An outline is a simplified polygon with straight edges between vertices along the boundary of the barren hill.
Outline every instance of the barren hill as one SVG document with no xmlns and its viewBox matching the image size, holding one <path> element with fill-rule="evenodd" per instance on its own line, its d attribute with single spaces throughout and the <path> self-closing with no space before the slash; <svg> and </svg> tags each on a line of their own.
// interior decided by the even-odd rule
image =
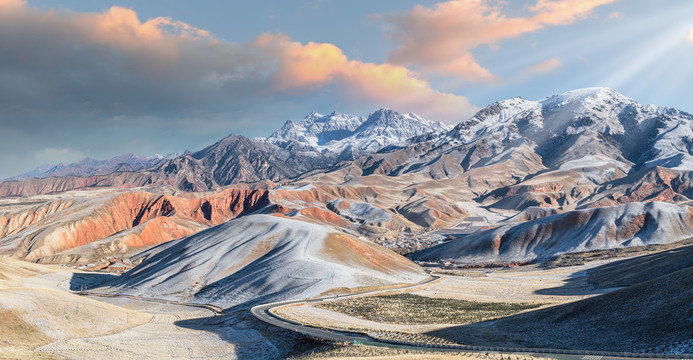
<svg viewBox="0 0 693 360">
<path fill-rule="evenodd" d="M 429 277 L 423 270 L 405 258 L 375 244 L 348 236 L 331 228 L 298 220 L 269 215 L 249 215 L 211 228 L 191 236 L 155 247 L 139 255 L 143 260 L 140 265 L 111 282 L 106 290 L 129 294 L 197 301 L 227 307 L 251 301 L 267 301 L 316 296 L 331 289 L 418 282 Z"/>
<path fill-rule="evenodd" d="M 411 254 L 412 259 L 425 260 L 450 259 L 464 263 L 484 263 L 528 261 L 536 259 L 546 259 L 560 253 L 574 252 L 673 242 L 693 236 L 693 209 L 688 206 L 656 202 L 647 203 L 628 203 L 624 205 L 571 211 L 517 223 L 512 222 L 502 226 L 463 236 L 457 239 Z"/>
</svg>

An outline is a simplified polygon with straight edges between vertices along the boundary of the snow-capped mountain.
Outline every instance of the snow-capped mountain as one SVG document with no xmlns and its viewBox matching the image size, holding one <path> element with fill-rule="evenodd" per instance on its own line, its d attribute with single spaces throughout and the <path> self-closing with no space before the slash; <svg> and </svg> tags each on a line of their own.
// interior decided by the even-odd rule
<svg viewBox="0 0 693 360">
<path fill-rule="evenodd" d="M 465 178 L 476 194 L 502 199 L 520 196 L 518 191 L 524 192 L 523 198 L 505 206 L 524 204 L 540 204 L 550 200 L 574 204 L 591 196 L 598 203 L 611 201 L 626 194 L 610 190 L 610 199 L 595 198 L 599 186 L 618 188 L 605 182 L 633 175 L 628 184 L 644 183 L 657 174 L 638 173 L 658 166 L 676 171 L 693 171 L 693 115 L 672 108 L 641 104 L 608 88 L 590 88 L 571 91 L 536 101 L 514 98 L 493 103 L 451 129 L 446 125 L 411 114 L 401 114 L 389 109 L 380 109 L 364 117 L 335 113 L 324 115 L 312 113 L 299 122 L 288 121 L 266 139 L 253 139 L 232 135 L 198 152 L 186 154 L 160 162 L 157 166 L 139 165 L 137 156 L 129 155 L 132 159 L 116 158 L 102 163 L 90 159 L 68 166 L 58 165 L 24 176 L 61 176 L 65 174 L 82 176 L 112 172 L 127 175 L 116 179 L 94 179 L 101 184 L 119 184 L 126 181 L 148 184 L 171 184 L 177 188 L 190 191 L 209 190 L 240 182 L 252 183 L 264 180 L 281 181 L 344 169 L 343 181 L 350 181 L 356 176 L 380 174 L 394 177 L 414 173 L 432 179 Z M 44 181 L 27 187 L 22 184 L 6 184 L 2 193 L 10 195 L 63 190 L 75 186 L 85 186 L 81 182 L 48 184 Z M 535 189 L 568 188 L 579 185 L 580 191 L 566 193 L 558 192 L 539 198 Z M 677 183 L 688 183 L 688 178 L 682 174 Z M 693 194 L 684 194 L 677 187 L 676 193 L 693 198 Z"/>
<path fill-rule="evenodd" d="M 413 113 L 405 114 L 401 114 L 389 109 L 379 109 L 369 115 L 368 119 L 355 130 L 352 139 L 346 139 L 351 146 L 354 146 L 367 152 L 374 152 L 386 146 L 400 143 L 413 137 L 433 132 L 436 133 L 443 133 L 450 130 L 449 126 L 440 122 L 427 120 Z"/>
<path fill-rule="evenodd" d="M 625 164 L 629 167 L 633 165 L 649 167 L 657 165 L 682 170 L 693 170 L 693 115 L 672 108 L 650 105 L 643 105 L 608 88 L 599 87 L 574 90 L 537 101 L 514 98 L 497 102 L 483 109 L 471 118 L 458 124 L 441 142 L 451 141 L 460 144 L 467 144 L 483 140 L 499 153 L 519 143 L 528 143 L 544 158 L 544 164 L 559 166 L 586 156 L 605 156 L 621 167 Z"/>
<path fill-rule="evenodd" d="M 309 171 L 329 168 L 339 162 L 352 160 L 362 155 L 375 152 L 386 146 L 400 143 L 415 136 L 429 133 L 438 135 L 449 131 L 450 127 L 441 123 L 427 120 L 415 114 L 400 114 L 389 109 L 380 109 L 370 114 L 368 118 L 334 112 L 328 115 L 323 115 L 313 112 L 298 122 L 289 121 L 267 138 L 248 139 L 242 136 L 230 135 L 216 143 L 194 153 L 178 154 L 145 158 L 134 154 L 128 154 L 105 160 L 86 159 L 74 164 L 60 164 L 40 167 L 30 172 L 6 180 L 23 180 L 70 176 L 84 177 L 96 175 L 106 175 L 117 172 L 135 173 L 150 170 L 138 181 L 174 183 L 177 188 L 193 191 L 211 189 L 239 182 L 254 182 L 264 180 L 277 181 L 298 176 Z"/>
<path fill-rule="evenodd" d="M 355 130 L 366 120 L 364 117 L 344 114 L 334 112 L 328 115 L 322 115 L 316 112 L 312 112 L 302 120 L 296 123 L 290 120 L 286 121 L 282 127 L 270 135 L 266 140 L 275 144 L 280 144 L 290 141 L 296 141 L 314 147 L 320 147 L 326 144 L 334 141 L 338 141 L 353 135 Z"/>
<path fill-rule="evenodd" d="M 299 122 L 288 121 L 278 130 L 268 137 L 266 141 L 284 148 L 293 141 L 312 147 L 322 153 L 330 152 L 337 153 L 348 151 L 358 154 L 375 152 L 386 146 L 400 143 L 410 138 L 432 132 L 441 133 L 449 131 L 450 127 L 442 123 L 425 119 L 413 113 L 401 114 L 389 109 L 384 108 L 375 111 L 366 118 L 353 115 L 348 115 L 334 112 L 329 115 L 323 115 L 313 112 Z"/>
<path fill-rule="evenodd" d="M 176 153 L 163 156 L 158 154 L 146 157 L 131 153 L 104 160 L 98 160 L 91 158 L 86 158 L 78 162 L 69 164 L 61 163 L 53 165 L 44 165 L 26 173 L 15 176 L 4 180 L 5 181 L 19 181 L 34 178 L 42 178 L 72 176 L 83 177 L 97 175 L 104 175 L 120 171 L 138 171 L 155 167 L 168 160 L 180 155 Z"/>
</svg>

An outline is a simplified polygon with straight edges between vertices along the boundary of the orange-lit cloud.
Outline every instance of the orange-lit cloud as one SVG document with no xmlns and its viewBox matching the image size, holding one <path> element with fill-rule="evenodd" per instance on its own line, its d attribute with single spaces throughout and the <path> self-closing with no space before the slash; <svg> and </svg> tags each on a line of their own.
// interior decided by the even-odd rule
<svg viewBox="0 0 693 360">
<path fill-rule="evenodd" d="M 562 67 L 562 64 L 558 58 L 553 58 L 546 60 L 530 66 L 522 70 L 521 73 L 526 74 L 547 73 L 552 71 L 558 68 Z"/>
<path fill-rule="evenodd" d="M 377 106 L 387 106 L 406 111 L 418 112 L 435 119 L 446 121 L 458 121 L 473 114 L 477 109 L 465 97 L 434 91 L 428 82 L 418 78 L 416 74 L 404 67 L 395 65 L 367 63 L 355 60 L 349 60 L 339 48 L 331 44 L 308 43 L 304 45 L 290 40 L 287 36 L 280 34 L 266 34 L 256 38 L 250 46 L 277 60 L 277 70 L 273 76 L 273 89 L 280 91 L 306 91 L 328 85 L 333 84 L 344 90 L 351 101 L 371 103 Z"/>
<path fill-rule="evenodd" d="M 19 9 L 25 6 L 26 5 L 26 1 L 22 0 L 0 0 L 0 9 L 5 10 L 3 11 L 15 10 Z"/>
<path fill-rule="evenodd" d="M 30 97 L 36 98 L 43 94 L 61 93 L 61 104 L 52 106 L 67 106 L 72 101 L 74 107 L 101 114 L 144 113 L 194 111 L 238 112 L 241 108 L 266 107 L 262 104 L 282 102 L 301 102 L 319 94 L 329 93 L 334 104 L 350 108 L 385 106 L 404 112 L 416 112 L 433 119 L 444 121 L 459 121 L 478 110 L 464 97 L 438 91 L 407 68 L 397 65 L 368 63 L 350 59 L 337 46 L 327 43 L 299 43 L 281 34 L 264 34 L 243 45 L 219 40 L 208 32 L 183 22 L 164 17 L 141 21 L 134 10 L 116 6 L 98 13 L 78 13 L 62 10 L 43 11 L 16 0 L 0 0 L 0 43 L 13 44 L 14 48 L 2 57 L 5 68 L 0 68 L 0 78 L 7 71 L 9 81 L 0 84 L 0 94 L 8 93 L 7 99 L 22 94 L 14 89 L 32 86 Z M 5 105 L 0 95 L 0 105 L 16 106 L 22 100 L 11 100 Z M 42 107 L 26 98 L 26 103 L 36 108 Z M 457 65 L 473 68 L 474 63 Z M 47 96 L 40 99 L 49 102 L 51 97 Z"/>
<path fill-rule="evenodd" d="M 538 0 L 537 4 L 529 9 L 537 13 L 531 20 L 544 26 L 549 25 L 567 25 L 585 17 L 589 16 L 596 7 L 612 3 L 616 0 Z"/>
<path fill-rule="evenodd" d="M 607 17 L 607 19 L 617 19 L 621 17 L 621 13 L 619 12 L 611 12 Z"/>
<path fill-rule="evenodd" d="M 291 41 L 287 36 L 280 34 L 264 34 L 256 38 L 251 45 L 252 48 L 260 49 L 263 54 L 269 58 L 276 58 L 278 65 L 273 77 L 275 81 L 273 86 L 275 90 L 298 89 L 307 89 L 323 86 L 333 81 L 335 77 L 345 66 L 348 62 L 347 58 L 339 48 L 331 44 L 310 42 L 304 45 L 298 42 Z"/>
<path fill-rule="evenodd" d="M 693 42 L 693 29 L 691 29 L 687 37 L 687 39 L 689 42 Z"/>
<path fill-rule="evenodd" d="M 431 9 L 419 5 L 403 15 L 395 14 L 382 17 L 387 25 L 384 29 L 397 46 L 389 55 L 388 62 L 405 66 L 412 66 L 425 73 L 436 73 L 442 75 L 455 75 L 472 82 L 480 82 L 493 83 L 499 79 L 475 61 L 470 51 L 481 45 L 496 47 L 499 42 L 542 29 L 548 26 L 567 25 L 590 15 L 593 9 L 599 6 L 611 3 L 616 0 L 538 0 L 536 4 L 528 9 L 534 14 L 526 17 L 513 17 L 505 15 L 501 6 L 492 4 L 485 0 L 453 0 L 436 4 Z"/>
<path fill-rule="evenodd" d="M 471 82 L 476 83 L 484 82 L 490 84 L 495 83 L 500 81 L 499 77 L 493 74 L 485 68 L 478 64 L 474 58 L 470 53 L 466 53 L 452 61 L 438 71 L 443 75 L 460 75 Z"/>
</svg>

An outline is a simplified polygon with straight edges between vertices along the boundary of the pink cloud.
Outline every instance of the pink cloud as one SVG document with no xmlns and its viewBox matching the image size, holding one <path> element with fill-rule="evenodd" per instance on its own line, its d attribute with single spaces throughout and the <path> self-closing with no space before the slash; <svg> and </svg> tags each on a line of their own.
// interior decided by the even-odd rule
<svg viewBox="0 0 693 360">
<path fill-rule="evenodd" d="M 504 14 L 501 5 L 493 5 L 487 0 L 453 0 L 436 4 L 431 9 L 419 5 L 403 15 L 386 15 L 381 18 L 386 22 L 385 32 L 398 46 L 389 54 L 388 61 L 394 64 L 405 66 L 411 66 L 424 73 L 436 73 L 440 75 L 455 75 L 472 82 L 481 82 L 492 83 L 498 81 L 497 77 L 475 61 L 470 51 L 481 45 L 496 47 L 500 41 L 518 37 L 523 34 L 540 30 L 548 26 L 567 25 L 590 15 L 593 9 L 599 6 L 611 3 L 616 0 L 538 0 L 536 4 L 529 8 L 533 15 L 525 17 L 512 17 Z"/>
<path fill-rule="evenodd" d="M 537 4 L 529 9 L 537 13 L 532 20 L 542 25 L 567 25 L 589 16 L 594 8 L 614 2 L 616 0 L 538 0 Z"/>
<path fill-rule="evenodd" d="M 0 9 L 2 9 L 6 11 L 12 10 L 16 10 L 20 9 L 26 5 L 26 1 L 22 0 L 0 0 Z"/>
<path fill-rule="evenodd" d="M 521 73 L 526 74 L 536 74 L 547 73 L 552 71 L 563 66 L 558 58 L 552 58 L 547 60 L 546 60 L 530 66 L 522 70 L 521 69 Z"/>
<path fill-rule="evenodd" d="M 294 41 L 282 34 L 265 34 L 257 38 L 250 46 L 277 60 L 277 69 L 273 76 L 273 90 L 290 92 L 310 90 L 333 84 L 345 91 L 345 95 L 354 102 L 374 103 L 378 106 L 387 106 L 406 111 L 418 112 L 426 116 L 444 121 L 458 121 L 473 114 L 478 108 L 474 106 L 464 97 L 437 91 L 431 88 L 430 84 L 405 67 L 395 65 L 367 63 L 355 60 L 349 60 L 339 48 L 331 44 L 311 42 L 305 45 Z"/>
</svg>

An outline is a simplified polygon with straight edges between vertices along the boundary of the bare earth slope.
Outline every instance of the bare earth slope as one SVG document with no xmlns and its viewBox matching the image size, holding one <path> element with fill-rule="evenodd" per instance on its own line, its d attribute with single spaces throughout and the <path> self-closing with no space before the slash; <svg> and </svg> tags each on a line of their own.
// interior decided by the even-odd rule
<svg viewBox="0 0 693 360">
<path fill-rule="evenodd" d="M 85 263 L 109 256 L 124 256 L 161 243 L 186 236 L 240 215 L 258 210 L 269 205 L 269 193 L 264 190 L 229 189 L 205 196 L 178 196 L 157 194 L 146 191 L 78 193 L 63 196 L 35 198 L 24 201 L 8 202 L 0 210 L 0 254 L 35 262 L 58 263 Z"/>
<path fill-rule="evenodd" d="M 40 265 L 0 257 L 0 358 L 59 358 L 46 354 L 36 354 L 31 351 L 57 340 L 112 334 L 146 322 L 150 319 L 148 315 L 64 292 L 57 288 L 58 283 L 71 279 L 72 272 L 63 268 Z"/>
<path fill-rule="evenodd" d="M 411 254 L 412 258 L 422 260 L 453 259 L 458 262 L 469 263 L 504 262 L 527 261 L 537 259 L 545 259 L 561 253 L 675 242 L 693 235 L 693 209 L 687 206 L 655 202 L 648 203 L 630 203 L 618 206 L 571 211 L 518 223 L 511 223 L 495 228 L 463 236 L 457 239 Z"/>
<path fill-rule="evenodd" d="M 328 227 L 272 215 L 249 215 L 214 227 L 183 239 L 161 245 L 141 254 L 144 259 L 140 265 L 111 282 L 106 290 L 129 294 L 197 301 L 227 307 L 251 301 L 265 301 L 316 296 L 333 288 L 348 288 L 420 281 L 428 277 L 423 270 L 408 260 L 380 246 L 344 235 Z"/>
<path fill-rule="evenodd" d="M 426 260 L 455 259 L 467 262 L 525 261 L 565 252 L 673 241 L 690 234 L 690 217 L 683 209 L 661 205 L 645 210 L 641 202 L 658 201 L 685 205 L 693 195 L 690 173 L 693 169 L 693 115 L 672 108 L 643 105 L 608 88 L 590 88 L 571 91 L 536 101 L 514 98 L 493 103 L 449 130 L 413 115 L 402 115 L 389 110 L 375 111 L 368 119 L 338 114 L 323 116 L 314 113 L 299 124 L 289 123 L 269 139 L 260 140 L 231 135 L 199 151 L 178 156 L 150 169 L 86 177 L 70 177 L 1 182 L 0 197 L 62 192 L 77 188 L 141 188 L 164 197 L 129 202 L 123 209 L 108 203 L 84 205 L 77 214 L 77 202 L 56 203 L 12 213 L 0 219 L 0 253 L 34 261 L 67 263 L 88 262 L 99 257 L 129 255 L 159 243 L 189 235 L 207 227 L 255 211 L 269 212 L 261 205 L 276 206 L 271 212 L 294 214 L 390 244 L 401 235 L 414 243 L 413 235 L 429 229 L 455 226 L 468 214 L 460 204 L 475 202 L 475 207 L 512 212 L 537 206 L 553 208 L 566 213 L 538 219 L 485 231 L 445 245 L 445 251 L 431 250 L 419 257 Z M 180 195 L 180 191 L 219 191 L 230 184 L 256 193 L 237 195 L 234 203 L 201 201 L 196 205 L 180 205 L 190 198 L 206 198 L 215 195 Z M 222 209 L 223 205 L 248 209 L 241 213 Z M 330 147 L 347 138 L 346 146 Z M 46 213 L 40 220 L 30 213 Z M 371 135 L 387 141 L 369 141 Z M 113 216 L 114 210 L 128 216 Z M 276 190 L 274 180 L 282 183 Z"/>
<path fill-rule="evenodd" d="M 635 257 L 613 262 L 591 269 L 586 272 L 587 278 L 592 287 L 598 289 L 602 289 L 629 286 L 646 281 L 678 271 L 689 267 L 693 267 L 693 246 L 686 246 L 678 248 L 659 252 L 652 254 Z"/>
</svg>

